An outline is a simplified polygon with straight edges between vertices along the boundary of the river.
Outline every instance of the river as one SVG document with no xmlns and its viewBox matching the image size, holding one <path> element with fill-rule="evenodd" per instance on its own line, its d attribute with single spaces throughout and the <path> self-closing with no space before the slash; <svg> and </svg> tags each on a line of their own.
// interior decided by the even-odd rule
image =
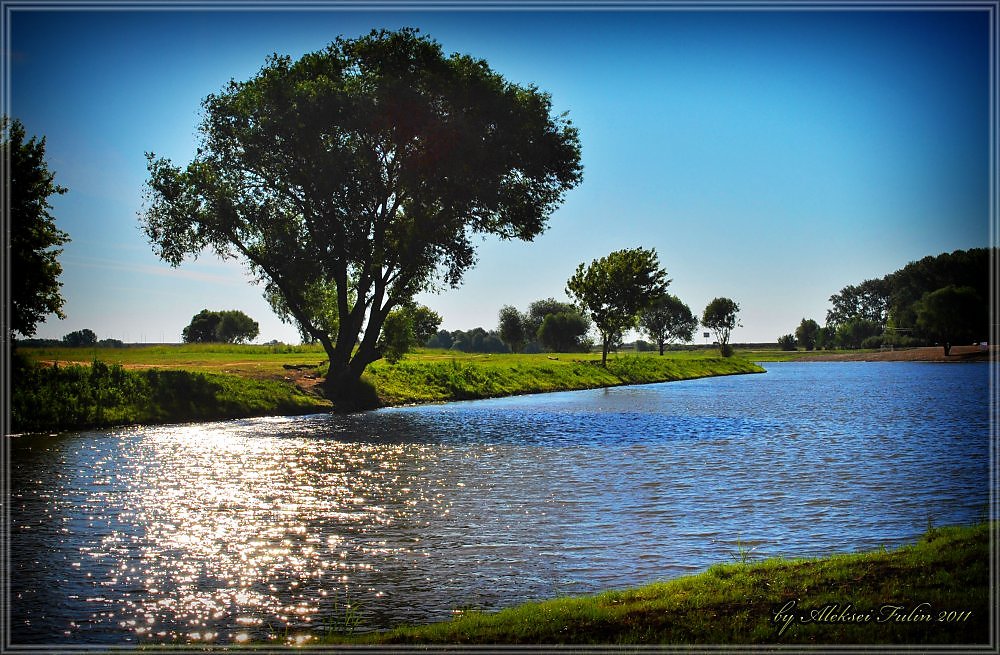
<svg viewBox="0 0 1000 655">
<path fill-rule="evenodd" d="M 767 374 L 392 409 L 345 416 L 326 415 L 118 429 L 12 441 L 9 487 L 10 638 L 14 645 L 123 644 L 142 642 L 225 642 L 306 636 L 330 630 L 367 630 L 446 619 L 465 609 L 498 609 L 528 600 L 632 586 L 694 572 L 740 556 L 814 556 L 910 543 L 931 525 L 966 523 L 988 516 L 990 483 L 990 405 L 988 364 L 892 363 L 766 363 Z"/>
</svg>

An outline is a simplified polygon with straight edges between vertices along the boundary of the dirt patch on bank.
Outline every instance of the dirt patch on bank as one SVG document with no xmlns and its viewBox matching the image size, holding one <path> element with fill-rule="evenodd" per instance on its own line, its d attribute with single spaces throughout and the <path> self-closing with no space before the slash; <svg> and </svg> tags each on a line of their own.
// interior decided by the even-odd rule
<svg viewBox="0 0 1000 655">
<path fill-rule="evenodd" d="M 877 352 L 826 354 L 818 353 L 797 358 L 796 361 L 902 361 L 947 362 L 996 361 L 998 351 L 996 346 L 991 346 L 988 350 L 984 350 L 977 346 L 952 346 L 949 356 L 945 356 L 943 346 L 887 350 Z"/>
</svg>

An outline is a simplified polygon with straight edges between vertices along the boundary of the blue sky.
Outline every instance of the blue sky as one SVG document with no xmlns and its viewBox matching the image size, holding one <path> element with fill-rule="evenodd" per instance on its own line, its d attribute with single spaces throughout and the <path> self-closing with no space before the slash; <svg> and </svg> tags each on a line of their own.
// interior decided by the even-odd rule
<svg viewBox="0 0 1000 655">
<path fill-rule="evenodd" d="M 24 123 L 29 134 L 45 135 L 49 165 L 69 194 L 52 199 L 58 225 L 72 237 L 62 257 L 66 320 L 48 319 L 37 336 L 56 338 L 82 328 L 125 341 L 173 342 L 200 309 L 242 309 L 261 323 L 260 340 L 298 341 L 297 331 L 277 319 L 238 263 L 205 255 L 174 270 L 157 259 L 138 226 L 147 150 L 185 165 L 194 154 L 201 100 L 231 80 L 253 77 L 270 53 L 298 55 L 320 49 L 340 34 L 352 38 L 376 28 L 418 27 L 450 51 L 480 56 L 511 81 L 540 86 L 580 129 L 585 179 L 551 218 L 548 231 L 531 243 L 481 240 L 477 265 L 460 288 L 418 298 L 443 316 L 445 329 L 494 328 L 502 304 L 524 308 L 535 299 L 564 296 L 565 282 L 577 266 L 619 248 L 655 246 L 676 294 L 698 314 L 714 296 L 733 297 L 743 308 L 733 342 L 774 341 L 805 317 L 824 322 L 829 296 L 848 284 L 883 275 L 924 256 L 990 244 L 989 163 L 989 13 L 981 10 L 686 10 L 667 5 L 651 10 L 344 10 L 332 6 L 310 11 L 276 4 L 271 10 L 78 9 L 41 5 L 10 10 L 9 93 L 5 110 Z"/>
</svg>

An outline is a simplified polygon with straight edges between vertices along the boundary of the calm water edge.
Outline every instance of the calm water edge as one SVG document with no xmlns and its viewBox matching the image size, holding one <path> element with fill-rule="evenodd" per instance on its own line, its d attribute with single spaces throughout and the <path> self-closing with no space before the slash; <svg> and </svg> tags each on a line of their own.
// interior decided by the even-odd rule
<svg viewBox="0 0 1000 655">
<path fill-rule="evenodd" d="M 637 585 L 701 570 L 734 557 L 740 541 L 760 555 L 810 556 L 910 543 L 929 526 L 972 522 L 988 515 L 990 478 L 990 407 L 988 364 L 884 363 L 768 363 L 766 374 L 385 410 L 355 415 L 278 418 L 109 430 L 34 440 L 14 439 L 11 447 L 9 563 L 12 644 L 123 644 L 150 641 L 227 642 L 322 633 L 330 629 L 370 630 L 447 619 L 462 608 L 495 609 L 534 599 Z"/>
</svg>

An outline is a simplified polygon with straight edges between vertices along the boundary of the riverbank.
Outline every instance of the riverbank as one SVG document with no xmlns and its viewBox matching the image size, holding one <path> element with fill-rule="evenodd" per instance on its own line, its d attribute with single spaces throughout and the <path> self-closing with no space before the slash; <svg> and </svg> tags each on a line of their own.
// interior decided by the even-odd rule
<svg viewBox="0 0 1000 655">
<path fill-rule="evenodd" d="M 22 350 L 30 364 L 15 369 L 11 411 L 14 432 L 46 432 L 134 424 L 149 424 L 327 412 L 347 408 L 337 407 L 322 395 L 323 351 L 314 347 L 224 346 L 184 346 L 90 349 L 56 348 Z M 759 366 L 739 357 L 723 358 L 707 352 L 611 356 L 607 368 L 600 366 L 599 354 L 478 355 L 440 351 L 419 351 L 392 365 L 382 360 L 371 365 L 363 377 L 357 407 L 364 408 L 473 399 L 673 381 L 705 377 L 765 372 Z"/>
<path fill-rule="evenodd" d="M 745 549 L 733 554 L 734 563 L 716 565 L 703 573 L 623 591 L 531 603 L 494 613 L 466 612 L 451 621 L 366 635 L 329 634 L 320 642 L 330 644 L 721 644 L 987 644 L 993 610 L 990 606 L 990 536 L 996 534 L 995 523 L 972 526 L 931 529 L 915 544 L 896 549 L 801 560 L 771 559 L 757 563 Z"/>
<path fill-rule="evenodd" d="M 942 347 L 918 347 L 887 350 L 795 351 L 785 351 L 773 349 L 765 350 L 736 350 L 739 356 L 755 361 L 777 361 L 825 362 L 864 361 L 868 362 L 891 361 L 932 362 L 950 363 L 984 361 L 996 361 L 998 357 L 998 348 L 994 345 L 985 350 L 977 346 L 952 346 L 950 353 L 946 356 Z"/>
</svg>

